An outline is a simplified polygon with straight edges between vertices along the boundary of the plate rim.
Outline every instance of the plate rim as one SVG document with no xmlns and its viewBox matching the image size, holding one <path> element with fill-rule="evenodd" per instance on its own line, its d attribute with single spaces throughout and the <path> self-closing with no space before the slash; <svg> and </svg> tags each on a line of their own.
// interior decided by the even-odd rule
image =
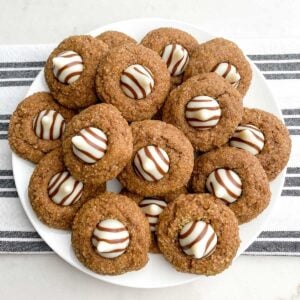
<svg viewBox="0 0 300 300">
<path fill-rule="evenodd" d="M 182 279 L 180 282 L 176 282 L 172 284 L 163 284 L 154 286 L 130 285 L 120 282 L 113 282 L 109 279 L 114 277 L 112 276 L 103 275 L 99 279 L 99 274 L 95 273 L 88 269 L 83 264 L 80 268 L 74 264 L 69 256 L 67 257 L 56 251 L 44 240 L 43 233 L 41 235 L 41 228 L 37 226 L 27 210 L 25 204 L 21 199 L 19 192 L 19 184 L 18 175 L 15 174 L 17 161 L 20 157 L 12 151 L 12 164 L 13 174 L 16 185 L 17 192 L 23 209 L 28 219 L 34 228 L 42 238 L 42 239 L 53 251 L 56 254 L 74 268 L 82 272 L 99 280 L 112 284 L 125 287 L 135 288 L 152 289 L 178 286 L 187 283 L 193 282 L 204 276 L 195 275 L 189 278 Z M 95 35 L 110 29 L 110 27 L 119 26 L 130 23 L 141 22 L 141 23 L 150 22 L 159 24 L 160 22 L 165 23 L 170 23 L 168 26 L 178 28 L 186 26 L 211 37 L 211 39 L 215 38 L 216 36 L 202 29 L 198 26 L 190 23 L 178 20 L 165 18 L 160 18 L 156 17 L 152 18 L 139 18 L 127 19 L 107 24 L 92 30 L 86 34 Z M 250 62 L 252 70 L 255 70 L 255 74 L 263 81 L 266 89 L 272 98 L 274 107 L 277 111 L 278 117 L 283 121 L 282 113 L 277 101 L 267 81 L 254 63 L 246 56 L 247 60 Z M 271 210 L 267 216 L 265 216 L 263 222 L 260 224 L 256 234 L 246 242 L 247 245 L 243 251 L 250 245 L 261 232 L 263 227 L 271 216 L 280 195 L 276 195 L 276 199 L 271 199 L 272 205 Z M 279 183 L 281 191 L 282 190 L 286 173 L 287 165 L 280 174 L 281 178 Z M 44 71 L 43 67 L 28 89 L 25 97 L 29 96 L 31 87 L 41 75 Z M 238 258 L 242 251 L 238 251 L 237 255 L 234 260 Z M 55 43 L 56 46 L 59 43 Z"/>
</svg>

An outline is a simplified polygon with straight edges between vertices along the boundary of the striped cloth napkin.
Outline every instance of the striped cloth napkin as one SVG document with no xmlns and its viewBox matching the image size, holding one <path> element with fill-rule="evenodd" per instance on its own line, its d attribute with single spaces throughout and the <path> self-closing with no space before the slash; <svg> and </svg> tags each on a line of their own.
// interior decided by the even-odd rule
<svg viewBox="0 0 300 300">
<path fill-rule="evenodd" d="M 300 94 L 299 86 L 300 82 L 300 40 L 239 40 L 238 43 L 263 73 L 280 105 L 287 126 L 292 138 L 293 148 L 286 176 L 284 188 L 273 213 L 263 231 L 251 246 L 246 250 L 245 254 L 252 255 L 300 255 L 300 224 L 299 220 L 300 206 Z M 20 204 L 14 182 L 11 163 L 11 152 L 7 139 L 7 132 L 10 117 L 16 106 L 24 97 L 30 85 L 43 66 L 48 55 L 52 49 L 54 45 L 22 45 L 18 46 L 0 46 L 0 189 L 0 253 L 48 253 L 52 250 L 44 243 L 29 222 Z"/>
</svg>

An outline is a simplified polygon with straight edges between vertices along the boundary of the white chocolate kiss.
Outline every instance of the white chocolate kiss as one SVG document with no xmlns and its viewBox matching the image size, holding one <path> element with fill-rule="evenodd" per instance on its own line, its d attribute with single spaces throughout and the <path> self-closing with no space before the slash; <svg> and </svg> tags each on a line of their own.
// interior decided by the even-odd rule
<svg viewBox="0 0 300 300">
<path fill-rule="evenodd" d="M 208 256 L 212 254 L 216 247 L 217 243 L 217 236 L 214 230 L 211 225 L 206 223 L 202 221 L 193 221 L 188 223 L 184 226 L 180 232 L 179 238 L 179 242 L 182 249 L 186 254 L 192 256 L 197 259 L 200 259 Z"/>
<path fill-rule="evenodd" d="M 82 72 L 84 67 L 82 57 L 77 53 L 73 51 L 66 51 L 59 53 L 57 56 L 52 59 L 53 67 L 53 72 L 56 78 L 62 83 L 67 84 L 71 84 L 80 78 Z"/>
<path fill-rule="evenodd" d="M 228 63 L 222 62 L 224 63 L 221 63 L 214 68 L 213 71 L 214 72 L 226 79 L 233 87 L 237 88 L 239 85 L 239 84 L 241 77 L 235 66 Z"/>
<path fill-rule="evenodd" d="M 61 205 L 66 206 L 70 205 L 76 202 L 81 198 L 83 190 L 83 183 L 74 179 L 69 172 L 65 171 L 57 174 L 50 179 L 48 186 L 48 194 L 51 200 L 57 204 Z"/>
<path fill-rule="evenodd" d="M 236 147 L 247 151 L 254 155 L 256 155 L 261 152 L 264 146 L 264 135 L 256 126 L 248 124 L 242 124 L 237 127 L 232 137 L 229 142 L 230 146 Z"/>
<path fill-rule="evenodd" d="M 107 219 L 98 223 L 96 228 L 94 229 L 92 239 L 92 243 L 96 249 L 97 253 L 101 256 L 107 258 L 114 258 L 119 256 L 124 253 L 129 244 L 129 234 L 125 226 L 119 221 L 115 219 Z"/>
<path fill-rule="evenodd" d="M 219 198 L 229 203 L 233 203 L 241 196 L 242 192 L 242 183 L 240 178 L 237 173 L 229 169 L 220 168 L 213 171 L 208 177 L 206 181 L 206 187 L 209 192 Z"/>
<path fill-rule="evenodd" d="M 185 113 L 186 119 L 189 125 L 197 129 L 202 130 L 210 129 L 216 126 L 220 120 L 221 114 L 221 110 L 218 102 L 214 99 L 208 96 L 196 96 L 187 103 Z"/>
<path fill-rule="evenodd" d="M 92 164 L 96 162 L 102 158 L 105 154 L 107 149 L 107 144 L 108 142 L 106 134 L 101 130 L 97 128 L 93 127 L 87 127 L 89 128 L 82 129 L 76 136 L 72 137 L 73 153 L 79 158 L 86 163 Z"/>
<path fill-rule="evenodd" d="M 178 44 L 168 44 L 164 49 L 161 56 L 162 56 L 162 60 L 167 64 L 167 67 L 171 76 L 176 76 L 181 75 L 184 71 L 189 61 L 189 55 L 187 50 L 182 46 Z"/>
<path fill-rule="evenodd" d="M 120 80 L 121 87 L 124 93 L 129 97 L 135 99 L 139 99 L 146 98 L 152 91 L 154 87 L 154 81 L 153 76 L 150 70 L 146 67 L 138 64 L 134 64 L 126 68 L 122 73 Z"/>
<path fill-rule="evenodd" d="M 56 111 L 54 110 L 43 110 L 34 118 L 33 123 L 33 129 L 36 135 L 40 138 L 44 140 L 55 140 L 60 138 L 65 129 L 65 121 L 62 115 Z"/>
<path fill-rule="evenodd" d="M 164 200 L 156 199 L 145 199 L 139 202 L 139 206 L 147 218 L 150 226 L 150 230 L 153 232 L 156 231 L 156 224 L 157 226 L 159 216 L 167 205 L 167 204 Z"/>
<path fill-rule="evenodd" d="M 169 169 L 170 162 L 168 154 L 161 148 L 153 145 L 149 145 L 140 149 L 136 154 L 134 158 L 133 164 L 136 174 L 146 181 L 156 181 L 160 180 L 168 173 Z"/>
</svg>

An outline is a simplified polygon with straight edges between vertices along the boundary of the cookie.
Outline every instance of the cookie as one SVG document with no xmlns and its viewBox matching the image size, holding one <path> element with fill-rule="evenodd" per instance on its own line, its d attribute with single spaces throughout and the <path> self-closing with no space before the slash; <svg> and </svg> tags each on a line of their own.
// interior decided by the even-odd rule
<svg viewBox="0 0 300 300">
<path fill-rule="evenodd" d="M 238 222 L 233 212 L 225 205 L 220 201 L 211 195 L 207 194 L 190 194 L 188 195 L 182 195 L 168 205 L 160 215 L 157 231 L 159 247 L 164 256 L 178 271 L 204 275 L 215 275 L 226 269 L 231 263 L 237 252 L 240 243 L 239 238 Z"/>
<path fill-rule="evenodd" d="M 247 151 L 256 156 L 262 165 L 270 181 L 274 179 L 283 169 L 287 164 L 291 150 L 291 140 L 287 129 L 283 123 L 275 116 L 265 111 L 257 109 L 244 108 L 243 118 L 240 124 L 235 131 L 229 142 L 230 146 L 239 148 Z"/>
<path fill-rule="evenodd" d="M 188 33 L 178 29 L 174 28 L 159 28 L 149 32 L 146 36 L 142 39 L 141 44 L 148 48 L 152 49 L 160 55 L 162 59 L 166 64 L 171 77 L 172 84 L 172 88 L 176 87 L 176 86 L 181 84 L 184 72 L 186 68 L 189 63 L 189 57 L 191 56 L 192 52 L 198 45 L 198 43 L 196 39 Z"/>
<path fill-rule="evenodd" d="M 104 192 L 106 188 L 105 183 L 96 187 L 89 184 L 84 184 L 81 182 L 74 179 L 65 167 L 63 160 L 62 149 L 60 147 L 47 154 L 37 165 L 31 177 L 28 189 L 28 194 L 32 207 L 40 221 L 51 227 L 59 229 L 70 229 L 76 213 L 83 203 L 90 199 L 99 193 Z"/>
<path fill-rule="evenodd" d="M 65 108 L 56 102 L 54 100 L 50 93 L 43 92 L 38 92 L 24 99 L 17 107 L 10 120 L 8 135 L 9 144 L 13 151 L 22 157 L 35 163 L 39 162 L 42 157 L 46 154 L 57 147 L 61 146 L 61 140 L 62 134 L 65 130 L 65 126 L 75 114 L 72 110 Z"/>
<path fill-rule="evenodd" d="M 133 145 L 132 144 L 132 135 L 130 127 L 117 109 L 112 105 L 103 103 L 94 105 L 82 111 L 72 119 L 72 121 L 67 125 L 63 139 L 64 160 L 67 167 L 75 178 L 86 183 L 96 184 L 100 184 L 108 180 L 116 177 L 122 170 L 131 158 Z"/>
<path fill-rule="evenodd" d="M 192 145 L 182 132 L 175 127 L 164 122 L 153 120 L 146 120 L 132 123 L 131 127 L 133 135 L 133 154 L 131 160 L 120 174 L 118 178 L 124 187 L 133 193 L 145 196 L 158 196 L 170 193 L 187 184 L 193 168 L 194 158 Z"/>
<path fill-rule="evenodd" d="M 148 259 L 147 253 L 150 245 L 150 231 L 147 219 L 138 207 L 135 202 L 123 195 L 119 195 L 111 193 L 105 193 L 99 195 L 82 206 L 75 218 L 72 229 L 72 247 L 78 259 L 88 268 L 97 273 L 109 275 L 116 275 L 131 271 L 140 269 L 147 263 Z"/>
<path fill-rule="evenodd" d="M 208 73 L 195 76 L 189 79 L 171 92 L 163 107 L 163 121 L 170 123 L 182 130 L 187 137 L 191 142 L 195 149 L 204 152 L 223 145 L 227 142 L 237 126 L 241 121 L 243 109 L 242 104 L 242 97 L 239 92 L 235 89 L 225 80 L 216 74 L 212 73 Z"/>
<path fill-rule="evenodd" d="M 238 47 L 237 45 L 230 41 L 222 38 L 215 38 L 205 43 L 201 44 L 195 48 L 190 58 L 190 61 L 184 74 L 184 80 L 196 75 L 204 73 L 213 72 L 224 78 L 244 96 L 246 93 L 250 85 L 252 77 L 252 71 L 249 63 L 243 53 Z"/>
<path fill-rule="evenodd" d="M 98 95 L 104 102 L 112 104 L 118 108 L 127 121 L 133 121 L 149 119 L 156 113 L 163 104 L 168 94 L 170 86 L 170 76 L 166 66 L 157 53 L 141 45 L 125 44 L 123 46 L 111 49 L 107 56 L 100 62 L 96 79 L 96 87 Z"/>
<path fill-rule="evenodd" d="M 47 60 L 44 71 L 47 84 L 54 98 L 67 108 L 78 109 L 85 108 L 98 102 L 95 90 L 95 80 L 96 72 L 100 59 L 108 52 L 108 46 L 101 41 L 87 35 L 83 35 L 79 36 L 72 36 L 62 41 L 52 52 Z"/>
<path fill-rule="evenodd" d="M 120 46 L 127 43 L 134 44 L 135 44 L 138 42 L 129 36 L 124 33 L 117 31 L 106 31 L 96 36 L 96 39 L 100 40 L 106 44 L 107 44 L 110 49 L 113 48 Z"/>
<path fill-rule="evenodd" d="M 131 193 L 125 189 L 121 190 L 121 194 L 125 195 L 136 202 L 140 208 L 147 218 L 150 228 L 151 234 L 151 238 L 150 253 L 160 253 L 157 243 L 156 229 L 158 224 L 159 216 L 162 212 L 169 202 L 174 201 L 179 195 L 183 194 L 187 194 L 187 187 L 183 187 L 173 192 L 159 197 L 156 196 L 148 198 L 137 194 Z"/>
<path fill-rule="evenodd" d="M 268 179 L 266 174 L 258 159 L 248 152 L 234 147 L 222 147 L 222 148 L 203 154 L 196 159 L 192 180 L 192 186 L 194 191 L 198 193 L 202 193 L 207 191 L 224 201 L 235 214 L 240 224 L 248 222 L 256 217 L 268 206 L 271 196 Z"/>
</svg>

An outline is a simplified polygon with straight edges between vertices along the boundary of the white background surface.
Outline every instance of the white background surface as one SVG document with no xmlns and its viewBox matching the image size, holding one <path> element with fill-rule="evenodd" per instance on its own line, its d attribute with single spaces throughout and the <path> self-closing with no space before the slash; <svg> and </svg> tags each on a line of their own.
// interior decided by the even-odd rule
<svg viewBox="0 0 300 300">
<path fill-rule="evenodd" d="M 256 1 L 236 0 L 175 0 L 171 1 L 161 0 L 144 1 L 140 0 L 78 0 L 34 1 L 18 0 L 10 1 L 0 0 L 0 44 L 49 43 L 56 42 L 69 35 L 87 32 L 102 25 L 124 19 L 140 17 L 161 17 L 177 19 L 193 23 L 214 34 L 231 38 L 300 38 L 300 1 L 284 0 Z M 1 299 L 99 299 L 166 299 L 219 299 L 267 299 L 300 299 L 300 258 L 292 257 L 257 257 L 243 256 L 237 259 L 232 267 L 220 277 L 214 278 L 205 286 L 194 283 L 170 289 L 151 290 L 137 290 L 118 287 L 100 282 L 77 271 L 65 263 L 55 255 L 0 255 L 0 285 Z"/>
</svg>

